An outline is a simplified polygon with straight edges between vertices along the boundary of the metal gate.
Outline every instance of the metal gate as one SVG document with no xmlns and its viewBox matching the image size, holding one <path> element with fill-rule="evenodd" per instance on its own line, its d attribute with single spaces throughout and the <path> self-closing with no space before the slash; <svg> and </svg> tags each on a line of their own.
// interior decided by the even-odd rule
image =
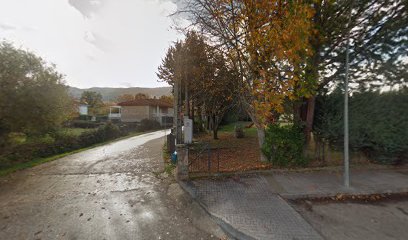
<svg viewBox="0 0 408 240">
<path fill-rule="evenodd" d="M 191 146 L 189 149 L 189 155 L 188 157 L 189 161 L 188 165 L 189 173 L 218 173 L 220 168 L 219 149 L 217 148 L 212 148 L 209 143 L 204 143 L 206 144 Z"/>
</svg>

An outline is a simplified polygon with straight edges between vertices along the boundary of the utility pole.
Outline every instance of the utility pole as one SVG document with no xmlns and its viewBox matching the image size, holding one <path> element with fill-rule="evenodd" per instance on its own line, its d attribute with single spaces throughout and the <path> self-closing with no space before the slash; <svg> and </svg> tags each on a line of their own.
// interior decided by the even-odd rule
<svg viewBox="0 0 408 240">
<path fill-rule="evenodd" d="M 344 105 L 344 186 L 348 188 L 350 185 L 349 162 L 349 120 L 348 111 L 349 89 L 349 59 L 350 37 L 350 29 L 348 29 L 347 36 L 346 56 L 345 77 L 345 82 Z M 350 28 L 351 16 L 353 4 L 351 4 L 349 14 L 348 24 L 348 28 Z"/>
<path fill-rule="evenodd" d="M 177 81 L 175 81 L 174 86 L 174 121 L 173 123 L 175 127 L 175 132 L 176 144 L 180 144 L 182 142 L 181 133 L 181 128 L 180 109 L 181 94 L 180 87 L 180 83 Z"/>
</svg>

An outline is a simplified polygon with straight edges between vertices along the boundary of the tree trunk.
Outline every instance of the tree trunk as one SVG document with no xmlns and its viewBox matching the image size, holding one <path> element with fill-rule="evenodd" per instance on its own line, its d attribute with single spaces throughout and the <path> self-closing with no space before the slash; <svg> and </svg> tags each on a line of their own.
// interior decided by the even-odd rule
<svg viewBox="0 0 408 240">
<path fill-rule="evenodd" d="M 305 134 L 307 143 L 310 143 L 312 130 L 313 130 L 313 122 L 314 118 L 315 104 L 316 96 L 313 96 L 307 99 L 307 110 L 306 119 Z"/>
<path fill-rule="evenodd" d="M 262 162 L 266 162 L 269 160 L 268 159 L 264 153 L 263 154 L 262 148 L 265 141 L 265 127 L 262 125 L 257 117 L 255 112 L 251 104 L 247 103 L 248 102 L 243 101 L 244 105 L 244 108 L 254 124 L 256 126 L 257 130 L 258 139 L 260 155 L 260 159 Z"/>
<path fill-rule="evenodd" d="M 175 82 L 174 87 L 174 123 L 175 131 L 176 143 L 179 144 L 182 142 L 182 135 L 181 128 L 182 130 L 181 124 L 180 113 L 182 104 L 181 103 L 181 91 L 180 87 L 181 87 L 179 82 Z"/>
<path fill-rule="evenodd" d="M 260 149 L 260 157 L 262 162 L 264 162 L 268 161 L 268 160 L 265 154 L 263 153 L 262 148 L 263 145 L 265 141 L 265 128 L 263 127 L 257 127 L 258 141 Z"/>
<path fill-rule="evenodd" d="M 183 115 L 189 118 L 190 118 L 190 100 L 189 95 L 188 84 L 185 84 L 185 109 L 184 113 L 186 113 Z"/>
<path fill-rule="evenodd" d="M 201 132 L 202 132 L 204 127 L 204 123 L 202 115 L 203 115 L 202 112 L 201 107 L 199 106 L 197 106 L 198 122 L 199 126 L 198 124 L 198 131 Z"/>
<path fill-rule="evenodd" d="M 301 111 L 302 103 L 298 101 L 294 101 L 293 104 L 293 120 L 295 124 L 300 125 L 301 125 L 302 120 L 301 117 Z"/>
<path fill-rule="evenodd" d="M 217 117 L 217 116 L 214 115 L 212 118 L 213 118 L 213 139 L 216 140 L 218 139 L 218 129 L 219 121 Z"/>
<path fill-rule="evenodd" d="M 216 140 L 218 139 L 218 127 L 214 127 L 213 130 L 213 139 Z"/>
</svg>

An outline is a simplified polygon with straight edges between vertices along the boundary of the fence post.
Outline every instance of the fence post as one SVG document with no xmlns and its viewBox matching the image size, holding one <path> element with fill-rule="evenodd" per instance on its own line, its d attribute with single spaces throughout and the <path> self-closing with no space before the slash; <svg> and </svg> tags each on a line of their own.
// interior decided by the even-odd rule
<svg viewBox="0 0 408 240">
<path fill-rule="evenodd" d="M 188 145 L 181 144 L 177 144 L 176 146 L 177 156 L 177 179 L 182 180 L 184 180 L 188 179 L 189 173 L 188 164 L 189 166 L 189 150 Z"/>
</svg>

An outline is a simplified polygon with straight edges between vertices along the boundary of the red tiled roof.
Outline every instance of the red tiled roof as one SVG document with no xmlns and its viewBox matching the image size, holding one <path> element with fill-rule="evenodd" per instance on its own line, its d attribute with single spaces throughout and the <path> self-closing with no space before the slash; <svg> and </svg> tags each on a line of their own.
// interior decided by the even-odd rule
<svg viewBox="0 0 408 240">
<path fill-rule="evenodd" d="M 118 103 L 117 105 L 120 106 L 152 106 L 167 107 L 172 108 L 173 106 L 173 105 L 169 103 L 159 99 L 135 99 L 135 100 L 123 102 Z"/>
</svg>

